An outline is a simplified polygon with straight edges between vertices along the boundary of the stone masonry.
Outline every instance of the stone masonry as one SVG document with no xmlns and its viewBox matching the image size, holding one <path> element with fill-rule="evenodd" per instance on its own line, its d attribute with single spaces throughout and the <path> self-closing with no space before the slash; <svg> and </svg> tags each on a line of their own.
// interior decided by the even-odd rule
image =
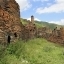
<svg viewBox="0 0 64 64">
<path fill-rule="evenodd" d="M 20 22 L 20 11 L 19 6 L 16 2 L 15 0 L 0 0 L 0 43 L 4 42 L 2 41 L 8 42 L 13 41 L 17 38 L 19 38 L 21 33 L 21 28 L 22 24 Z"/>
<path fill-rule="evenodd" d="M 35 24 L 34 23 L 34 16 L 31 16 L 31 21 L 26 21 L 29 23 L 25 25 L 23 30 L 22 33 L 22 39 L 25 40 L 32 39 L 36 37 L 36 33 L 37 29 Z"/>
</svg>

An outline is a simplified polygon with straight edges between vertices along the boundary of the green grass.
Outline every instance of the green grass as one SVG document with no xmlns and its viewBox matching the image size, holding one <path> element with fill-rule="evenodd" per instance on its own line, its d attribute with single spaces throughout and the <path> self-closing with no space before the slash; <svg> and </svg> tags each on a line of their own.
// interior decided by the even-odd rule
<svg viewBox="0 0 64 64">
<path fill-rule="evenodd" d="M 25 19 L 20 19 L 23 25 L 27 24 L 29 22 Z"/>
<path fill-rule="evenodd" d="M 37 39 L 26 41 L 28 42 L 20 41 L 15 42 L 17 43 L 12 43 L 8 46 L 4 52 L 3 57 L 0 57 L 0 64 L 64 64 L 64 47 L 61 46 L 47 41 L 47 40 L 41 38 L 37 38 Z"/>
<path fill-rule="evenodd" d="M 57 27 L 59 29 L 60 27 L 62 27 L 61 25 L 53 24 L 53 23 L 49 23 L 44 21 L 40 21 L 40 22 L 39 21 L 35 21 L 35 25 L 36 25 L 36 27 L 40 28 L 40 27 L 47 27 L 53 30 L 55 28 Z M 21 21 L 23 25 L 28 24 L 28 21 L 26 19 L 21 19 Z M 64 26 L 63 27 L 64 27 Z"/>
</svg>

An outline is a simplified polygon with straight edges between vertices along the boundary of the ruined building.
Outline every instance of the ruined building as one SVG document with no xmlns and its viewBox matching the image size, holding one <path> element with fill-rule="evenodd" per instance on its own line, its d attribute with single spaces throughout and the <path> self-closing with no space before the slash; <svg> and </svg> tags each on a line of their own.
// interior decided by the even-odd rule
<svg viewBox="0 0 64 64">
<path fill-rule="evenodd" d="M 20 37 L 21 32 L 21 28 L 22 24 L 20 22 L 20 12 L 18 3 L 14 0 L 0 0 L 0 43 L 4 42 L 3 43 L 5 42 L 6 44 L 7 42 L 10 43 L 10 41 L 14 41 L 16 38 L 20 38 L 21 36 Z"/>
<path fill-rule="evenodd" d="M 14 0 L 0 0 L 0 44 L 5 44 L 16 41 L 16 39 L 20 39 L 25 40 L 31 39 L 37 37 L 41 37 L 53 42 L 58 43 L 64 44 L 64 28 L 60 28 L 58 31 L 57 26 L 52 32 L 50 29 L 46 27 L 37 28 L 34 22 L 34 17 L 32 14 L 31 18 L 31 21 L 28 22 L 28 24 L 24 25 L 20 22 L 20 11 L 18 3 Z"/>
<path fill-rule="evenodd" d="M 50 28 L 45 27 L 41 27 L 37 29 L 37 37 L 48 38 L 52 31 Z"/>
<path fill-rule="evenodd" d="M 35 24 L 34 23 L 34 16 L 31 16 L 31 21 L 27 21 L 28 23 L 27 25 L 26 23 L 22 32 L 22 39 L 25 40 L 31 39 L 36 37 L 36 33 L 37 29 Z"/>
<path fill-rule="evenodd" d="M 47 39 L 50 41 L 55 42 L 53 43 L 58 43 L 64 45 L 64 28 L 62 27 L 59 29 L 57 29 L 57 26 L 52 32 L 49 38 Z"/>
</svg>

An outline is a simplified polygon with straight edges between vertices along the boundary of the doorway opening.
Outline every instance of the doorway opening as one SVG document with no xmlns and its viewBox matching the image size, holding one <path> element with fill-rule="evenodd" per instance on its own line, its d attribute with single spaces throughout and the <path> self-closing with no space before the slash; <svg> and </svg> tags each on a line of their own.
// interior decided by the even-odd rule
<svg viewBox="0 0 64 64">
<path fill-rule="evenodd" d="M 9 34 L 8 36 L 8 40 L 7 40 L 10 45 L 11 38 Z"/>
</svg>

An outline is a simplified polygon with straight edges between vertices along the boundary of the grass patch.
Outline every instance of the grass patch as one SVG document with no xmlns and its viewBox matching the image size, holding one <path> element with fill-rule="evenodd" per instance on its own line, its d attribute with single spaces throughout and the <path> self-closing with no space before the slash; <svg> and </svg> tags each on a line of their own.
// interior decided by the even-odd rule
<svg viewBox="0 0 64 64">
<path fill-rule="evenodd" d="M 58 45 L 47 41 L 47 40 L 40 38 L 35 38 L 37 39 L 26 41 L 28 42 L 20 41 L 15 42 L 17 43 L 12 43 L 8 46 L 4 52 L 4 54 L 3 58 L 0 59 L 0 64 L 64 64 L 64 47 L 62 47 Z"/>
</svg>

